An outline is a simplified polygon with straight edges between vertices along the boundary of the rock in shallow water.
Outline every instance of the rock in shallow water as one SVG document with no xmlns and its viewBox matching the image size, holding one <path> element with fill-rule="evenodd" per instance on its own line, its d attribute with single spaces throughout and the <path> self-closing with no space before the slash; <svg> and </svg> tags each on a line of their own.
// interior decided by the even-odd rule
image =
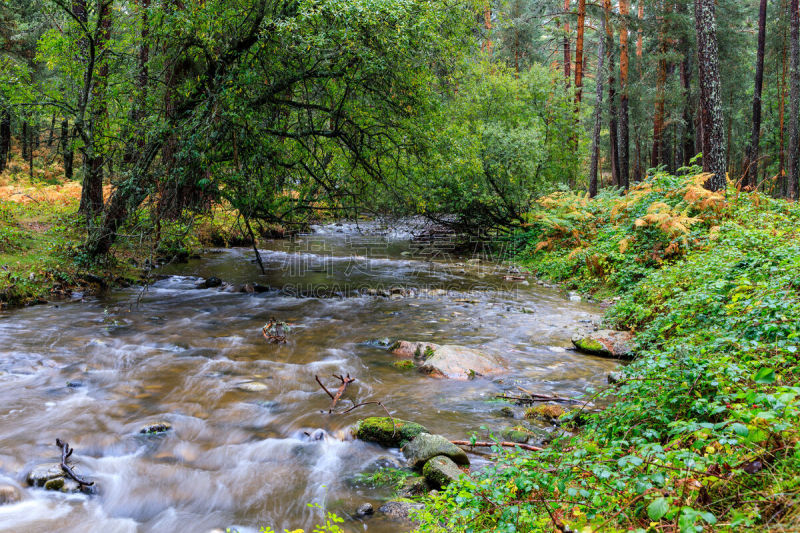
<svg viewBox="0 0 800 533">
<path fill-rule="evenodd" d="M 27 479 L 28 484 L 35 487 L 43 487 L 46 482 L 56 478 L 63 477 L 63 472 L 59 463 L 51 463 L 49 464 L 43 464 L 36 467 L 28 474 Z"/>
<path fill-rule="evenodd" d="M 579 333 L 573 336 L 572 342 L 579 351 L 590 354 L 606 357 L 625 359 L 631 359 L 634 355 L 632 345 L 633 334 L 629 332 L 625 332 L 610 330 L 600 330 L 589 333 Z"/>
<path fill-rule="evenodd" d="M 363 517 L 374 514 L 374 509 L 372 503 L 364 503 L 357 508 L 356 513 L 356 517 Z"/>
<path fill-rule="evenodd" d="M 425 427 L 415 423 L 395 418 L 383 417 L 370 417 L 359 422 L 355 429 L 355 437 L 364 441 L 376 443 L 386 447 L 402 447 L 421 433 L 428 433 Z"/>
<path fill-rule="evenodd" d="M 158 434 L 164 433 L 172 429 L 172 425 L 168 422 L 164 421 L 157 421 L 159 422 L 150 423 L 141 428 L 139 432 L 141 434 L 153 435 Z"/>
<path fill-rule="evenodd" d="M 264 383 L 257 381 L 250 381 L 248 382 L 243 382 L 236 385 L 236 388 L 242 391 L 247 392 L 262 392 L 268 389 L 268 386 Z"/>
<path fill-rule="evenodd" d="M 485 354 L 472 348 L 454 345 L 438 345 L 433 343 L 402 341 L 397 342 L 390 347 L 390 352 L 400 357 L 417 359 L 422 362 L 421 370 L 435 377 L 459 380 L 467 380 L 477 376 L 493 375 L 502 373 L 504 369 L 499 359 L 491 355 Z"/>
<path fill-rule="evenodd" d="M 21 499 L 21 493 L 18 488 L 12 485 L 0 485 L 0 505 L 18 503 Z"/>
<path fill-rule="evenodd" d="M 446 456 L 456 463 L 463 465 L 469 465 L 469 459 L 466 453 L 460 448 L 442 436 L 438 435 L 432 435 L 428 433 L 421 433 L 403 448 L 403 454 L 408 460 L 410 467 L 419 469 L 428 461 L 434 457 L 439 456 Z"/>
<path fill-rule="evenodd" d="M 383 513 L 391 518 L 399 520 L 410 520 L 409 514 L 412 509 L 419 510 L 424 508 L 424 504 L 404 501 L 390 501 L 379 508 L 378 511 Z"/>
<path fill-rule="evenodd" d="M 462 472 L 454 462 L 449 458 L 445 456 L 437 456 L 426 462 L 423 468 L 423 474 L 428 482 L 434 486 L 441 488 L 458 479 Z"/>
</svg>

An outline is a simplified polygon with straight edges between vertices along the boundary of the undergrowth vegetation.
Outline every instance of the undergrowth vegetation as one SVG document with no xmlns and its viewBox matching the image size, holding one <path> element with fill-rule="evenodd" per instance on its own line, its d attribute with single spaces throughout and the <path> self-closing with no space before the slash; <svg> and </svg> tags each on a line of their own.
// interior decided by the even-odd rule
<svg viewBox="0 0 800 533">
<path fill-rule="evenodd" d="M 540 200 L 541 210 L 530 213 L 528 231 L 519 237 L 522 261 L 538 274 L 571 287 L 616 299 L 605 320 L 616 328 L 636 330 L 637 358 L 622 370 L 621 382 L 598 395 L 612 401 L 602 413 L 580 417 L 585 424 L 575 436 L 560 439 L 540 453 L 511 453 L 496 449 L 501 459 L 496 465 L 455 484 L 432 498 L 420 517 L 423 531 L 722 531 L 760 530 L 797 531 L 800 527 L 800 451 L 798 429 L 800 318 L 800 207 L 793 203 L 729 189 L 725 196 L 703 190 L 704 176 L 687 169 L 684 176 L 657 174 L 622 196 L 608 190 L 592 201 L 577 193 L 558 193 Z M 571 414 L 562 419 L 569 426 Z"/>
</svg>

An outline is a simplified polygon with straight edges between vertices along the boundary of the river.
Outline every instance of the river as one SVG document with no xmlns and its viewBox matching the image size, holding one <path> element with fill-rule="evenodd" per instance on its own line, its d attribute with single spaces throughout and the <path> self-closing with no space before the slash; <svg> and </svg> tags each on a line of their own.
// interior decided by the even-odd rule
<svg viewBox="0 0 800 533">
<path fill-rule="evenodd" d="M 219 527 L 253 533 L 263 526 L 292 529 L 310 526 L 324 517 L 320 509 L 307 506 L 312 502 L 345 517 L 366 501 L 378 507 L 387 492 L 352 480 L 383 460 L 402 460 L 400 452 L 344 438 L 357 419 L 384 414 L 378 405 L 366 405 L 346 414 L 328 414 L 330 400 L 314 379 L 317 375 L 332 389 L 338 385 L 332 374 L 348 374 L 356 379 L 341 402 L 341 411 L 357 402 L 382 401 L 394 416 L 417 422 L 451 439 L 466 439 L 516 423 L 503 417 L 493 395 L 521 387 L 538 393 L 577 396 L 604 383 L 615 362 L 571 352 L 569 337 L 580 322 L 598 320 L 598 306 L 570 301 L 554 289 L 507 279 L 507 266 L 455 257 L 446 238 L 433 246 L 410 243 L 407 234 L 348 224 L 324 227 L 293 240 L 269 242 L 262 251 L 266 274 L 262 274 L 250 249 L 219 249 L 185 263 L 155 270 L 160 279 L 147 288 L 133 287 L 106 295 L 0 312 L 0 485 L 15 485 L 22 495 L 21 502 L 0 506 L 0 531 L 118 532 L 185 531 L 205 533 Z M 460 381 L 441 380 L 393 366 L 394 356 L 364 341 L 387 338 L 472 346 L 501 357 L 509 370 L 504 376 Z M 56 437 L 74 446 L 75 471 L 96 482 L 97 495 L 67 494 L 26 487 L 26 475 L 34 466 L 59 460 Z M 348 519 L 344 531 L 395 532 L 409 529 L 377 514 L 363 521 Z M 255 282 L 270 290 L 252 294 L 194 287 L 199 278 L 215 276 L 234 286 Z M 292 324 L 285 344 L 268 344 L 260 330 L 272 318 Z M 173 428 L 162 435 L 141 435 L 139 429 L 153 421 L 168 421 Z M 316 442 L 304 434 L 322 428 L 331 436 Z M 475 456 L 474 468 L 486 460 Z"/>
</svg>

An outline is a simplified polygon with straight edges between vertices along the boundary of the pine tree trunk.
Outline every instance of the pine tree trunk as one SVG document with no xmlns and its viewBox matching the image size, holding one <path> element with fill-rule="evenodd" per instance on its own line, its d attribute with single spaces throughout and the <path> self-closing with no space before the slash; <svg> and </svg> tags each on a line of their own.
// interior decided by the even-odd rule
<svg viewBox="0 0 800 533">
<path fill-rule="evenodd" d="M 786 88 L 787 66 L 787 55 L 785 33 L 784 36 L 782 51 L 782 71 L 779 83 L 779 170 L 778 175 L 780 190 L 779 194 L 783 196 L 787 194 L 785 167 L 785 106 Z M 782 8 L 782 13 L 785 14 L 786 10 Z M 785 4 L 781 6 L 785 9 Z"/>
<path fill-rule="evenodd" d="M 790 38 L 790 94 L 789 139 L 788 184 L 788 196 L 793 199 L 798 199 L 798 192 L 800 173 L 800 126 L 798 122 L 800 118 L 800 12 L 798 12 L 798 0 L 791 0 L 790 7 L 790 19 L 791 23 Z"/>
<path fill-rule="evenodd" d="M 73 179 L 73 168 L 74 152 L 73 152 L 71 135 L 69 129 L 69 123 L 67 119 L 64 119 L 61 124 L 61 145 L 65 178 L 69 180 Z"/>
<path fill-rule="evenodd" d="M 615 58 L 613 42 L 613 26 L 611 22 L 611 0 L 604 0 L 604 12 L 606 24 L 605 24 L 607 44 L 606 55 L 608 62 L 608 70 L 609 74 L 608 78 L 609 112 L 609 142 L 612 178 L 614 185 L 619 187 L 622 186 L 620 178 L 619 168 L 618 135 L 618 113 L 616 101 Z"/>
<path fill-rule="evenodd" d="M 698 49 L 698 64 L 703 130 L 703 167 L 705 172 L 712 174 L 704 186 L 713 191 L 725 190 L 726 185 L 726 167 L 725 138 L 721 96 L 721 83 L 719 67 L 719 58 L 716 34 L 715 0 L 695 0 L 695 19 Z M 796 7 L 798 0 L 791 0 Z"/>
<path fill-rule="evenodd" d="M 659 55 L 656 78 L 656 88 L 655 103 L 653 125 L 653 140 L 651 162 L 651 167 L 658 167 L 665 163 L 664 152 L 664 145 L 663 138 L 664 134 L 665 110 L 665 97 L 667 74 L 667 64 L 666 60 L 667 46 L 662 20 L 662 29 L 659 34 Z"/>
<path fill-rule="evenodd" d="M 492 14 L 491 6 L 488 4 L 484 11 L 484 25 L 486 33 L 486 38 L 482 46 L 482 50 L 483 50 L 491 57 L 493 50 L 493 44 L 491 40 L 491 36 L 492 24 L 491 20 Z"/>
<path fill-rule="evenodd" d="M 759 27 L 754 93 L 752 108 L 752 128 L 750 142 L 747 149 L 745 172 L 743 179 L 743 185 L 748 187 L 755 188 L 757 184 L 759 149 L 762 108 L 762 99 L 764 64 L 766 32 L 767 0 L 760 0 Z"/>
<path fill-rule="evenodd" d="M 604 72 L 603 71 L 605 51 L 605 39 L 602 33 L 599 40 L 597 69 L 596 78 L 596 99 L 594 111 L 594 127 L 592 139 L 592 145 L 589 188 L 590 197 L 596 196 L 598 189 L 599 153 L 599 144 L 602 125 L 603 83 Z M 604 31 L 606 22 L 604 17 L 602 21 Z"/>
<path fill-rule="evenodd" d="M 628 37 L 628 18 L 630 11 L 630 0 L 620 0 L 619 9 L 621 18 L 620 37 L 620 108 L 618 150 L 619 170 L 621 186 L 627 189 L 629 185 L 629 114 L 628 91 L 627 85 L 629 70 Z"/>
<path fill-rule="evenodd" d="M 691 160 L 696 154 L 694 152 L 696 132 L 694 128 L 694 124 L 691 101 L 691 75 L 692 71 L 689 47 L 688 45 L 685 50 L 685 54 L 684 59 L 681 63 L 681 80 L 684 97 L 684 101 L 683 120 L 685 124 L 685 131 L 683 137 L 681 166 L 689 166 Z"/>
<path fill-rule="evenodd" d="M 48 135 L 47 144 L 47 148 L 51 147 L 53 142 L 55 133 L 54 133 L 56 118 L 55 112 L 52 116 Z"/>
<path fill-rule="evenodd" d="M 0 172 L 5 170 L 10 150 L 11 140 L 11 117 L 10 112 L 7 108 L 3 108 L 0 112 Z"/>
<path fill-rule="evenodd" d="M 576 112 L 578 111 L 582 98 L 583 78 L 584 56 L 584 33 L 585 27 L 586 5 L 585 0 L 578 0 L 578 9 L 577 32 L 576 44 L 575 67 L 575 92 Z"/>
<path fill-rule="evenodd" d="M 563 49 L 564 63 L 564 76 L 568 87 L 571 77 L 571 51 L 569 35 L 570 35 L 569 15 L 570 5 L 570 0 L 564 0 L 565 23 L 564 26 Z"/>
</svg>

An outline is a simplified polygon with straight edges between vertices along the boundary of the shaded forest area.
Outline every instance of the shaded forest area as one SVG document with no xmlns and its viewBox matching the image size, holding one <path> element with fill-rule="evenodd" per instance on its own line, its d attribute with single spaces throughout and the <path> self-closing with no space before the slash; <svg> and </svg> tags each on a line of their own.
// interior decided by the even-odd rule
<svg viewBox="0 0 800 533">
<path fill-rule="evenodd" d="M 143 205 L 152 225 L 223 204 L 250 220 L 291 226 L 327 216 L 370 214 L 422 214 L 475 234 L 489 228 L 520 228 L 537 197 L 562 187 L 595 192 L 608 185 L 625 189 L 658 168 L 676 173 L 704 152 L 703 168 L 716 176 L 710 188 L 723 189 L 725 176 L 739 187 L 795 198 L 798 179 L 798 94 L 797 6 L 791 1 L 555 1 L 511 0 L 499 2 L 295 1 L 12 0 L 1 6 L 0 165 L 34 180 L 55 177 L 35 170 L 37 164 L 59 162 L 58 177 L 82 182 L 81 212 L 87 214 L 87 252 L 94 256 L 108 253 L 120 230 Z"/>
</svg>

